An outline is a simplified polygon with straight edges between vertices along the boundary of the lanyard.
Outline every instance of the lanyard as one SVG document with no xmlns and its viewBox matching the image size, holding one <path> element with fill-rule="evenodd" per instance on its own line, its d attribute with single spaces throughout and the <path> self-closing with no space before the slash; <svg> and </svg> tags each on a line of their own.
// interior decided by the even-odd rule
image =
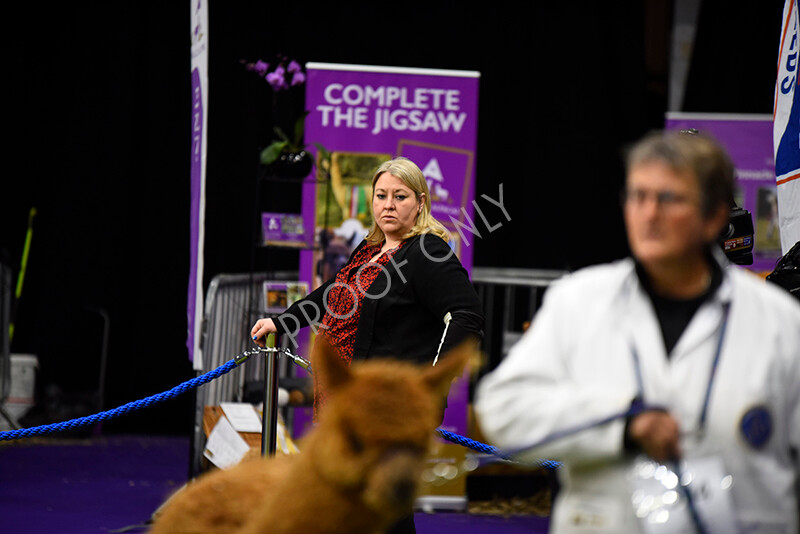
<svg viewBox="0 0 800 534">
<path fill-rule="evenodd" d="M 708 382 L 698 423 L 698 435 L 702 436 L 705 430 L 707 414 L 712 389 L 721 354 L 723 342 L 728 321 L 729 307 L 729 303 L 723 304 L 723 318 L 717 343 L 715 354 L 712 362 Z M 699 534 L 705 534 L 707 531 L 699 515 L 692 495 L 688 488 L 681 486 L 683 495 L 686 499 L 689 512 L 696 529 Z M 643 402 L 644 391 L 642 375 L 641 362 L 637 352 L 632 344 L 631 349 L 634 362 L 635 371 L 639 393 L 639 399 Z M 680 469 L 680 462 L 675 462 L 675 469 L 677 475 L 681 478 Z"/>
<path fill-rule="evenodd" d="M 701 435 L 705 428 L 707 413 L 713 385 L 721 354 L 722 347 L 728 320 L 730 303 L 723 304 L 723 317 L 718 340 L 714 357 L 712 364 L 701 411 L 698 423 L 698 430 Z M 641 361 L 635 348 L 632 344 L 631 349 L 639 394 L 638 397 L 644 404 L 644 390 L 641 365 Z"/>
</svg>

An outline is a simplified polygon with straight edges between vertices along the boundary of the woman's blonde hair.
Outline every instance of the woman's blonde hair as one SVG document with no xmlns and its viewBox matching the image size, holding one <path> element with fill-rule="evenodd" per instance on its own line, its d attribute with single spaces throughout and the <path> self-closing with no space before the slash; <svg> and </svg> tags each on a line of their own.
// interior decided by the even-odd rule
<svg viewBox="0 0 800 534">
<path fill-rule="evenodd" d="M 407 158 L 403 157 L 398 157 L 384 163 L 377 168 L 373 175 L 372 182 L 372 198 L 374 199 L 376 182 L 382 174 L 387 173 L 398 178 L 413 191 L 417 199 L 424 198 L 422 208 L 417 215 L 414 225 L 402 239 L 407 239 L 416 235 L 430 233 L 438 236 L 447 242 L 450 238 L 449 232 L 431 213 L 431 200 L 428 185 L 424 175 L 417 165 Z M 375 245 L 384 241 L 385 235 L 375 221 L 375 215 L 373 212 L 373 221 L 369 232 L 366 237 L 367 244 Z"/>
</svg>

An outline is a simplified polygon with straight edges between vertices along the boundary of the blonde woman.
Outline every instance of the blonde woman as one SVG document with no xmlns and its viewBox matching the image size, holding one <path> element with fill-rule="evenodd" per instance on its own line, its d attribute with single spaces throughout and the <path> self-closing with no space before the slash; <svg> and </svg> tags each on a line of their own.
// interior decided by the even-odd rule
<svg viewBox="0 0 800 534">
<path fill-rule="evenodd" d="M 440 353 L 444 354 L 469 335 L 482 336 L 484 321 L 481 304 L 466 271 L 448 244 L 449 234 L 443 225 L 432 216 L 430 195 L 425 177 L 417 165 L 405 158 L 396 158 L 381 165 L 374 173 L 372 201 L 373 223 L 367 236 L 353 252 L 348 261 L 332 278 L 277 317 L 261 319 L 252 327 L 251 336 L 261 347 L 269 333 L 295 335 L 300 328 L 315 324 L 347 362 L 379 357 L 390 357 L 435 364 Z M 413 513 L 409 509 L 409 515 L 389 532 L 395 533 L 415 532 Z M 315 384 L 315 407 L 319 407 L 324 398 L 324 389 Z"/>
<path fill-rule="evenodd" d="M 431 213 L 431 201 L 427 183 L 419 167 L 409 159 L 400 157 L 384 163 L 374 172 L 372 201 L 373 223 L 364 241 L 356 247 L 346 265 L 324 284 L 280 315 L 257 321 L 250 332 L 256 343 L 263 346 L 266 335 L 271 333 L 295 335 L 299 328 L 321 323 L 321 328 L 346 360 L 390 356 L 434 364 L 438 354 L 454 346 L 468 334 L 482 335 L 483 319 L 481 304 L 465 270 L 448 244 L 449 232 Z"/>
</svg>

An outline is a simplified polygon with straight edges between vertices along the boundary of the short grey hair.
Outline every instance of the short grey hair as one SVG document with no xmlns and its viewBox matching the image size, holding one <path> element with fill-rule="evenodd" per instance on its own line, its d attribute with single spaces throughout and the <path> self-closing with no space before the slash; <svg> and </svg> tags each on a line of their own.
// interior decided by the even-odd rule
<svg viewBox="0 0 800 534">
<path fill-rule="evenodd" d="M 704 217 L 709 217 L 722 205 L 729 207 L 734 206 L 734 193 L 735 187 L 733 162 L 727 152 L 716 140 L 705 134 L 682 130 L 657 132 L 648 135 L 631 147 L 626 156 L 626 168 L 629 173 L 633 167 L 652 162 L 661 162 L 674 171 L 681 173 L 688 172 L 696 178 L 701 194 L 701 211 Z"/>
</svg>

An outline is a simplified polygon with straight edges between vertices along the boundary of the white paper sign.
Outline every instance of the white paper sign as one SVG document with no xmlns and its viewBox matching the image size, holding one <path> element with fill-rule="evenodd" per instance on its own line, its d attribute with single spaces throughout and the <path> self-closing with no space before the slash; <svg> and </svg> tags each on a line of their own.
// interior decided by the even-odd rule
<svg viewBox="0 0 800 534">
<path fill-rule="evenodd" d="M 226 417 L 222 416 L 212 430 L 208 438 L 204 452 L 204 457 L 220 468 L 225 469 L 239 462 L 250 449 L 249 445 L 246 442 L 236 431 Z"/>
<path fill-rule="evenodd" d="M 235 430 L 239 432 L 262 432 L 262 426 L 261 419 L 253 406 L 247 403 L 221 403 L 220 405 L 225 415 L 228 419 Z"/>
</svg>

